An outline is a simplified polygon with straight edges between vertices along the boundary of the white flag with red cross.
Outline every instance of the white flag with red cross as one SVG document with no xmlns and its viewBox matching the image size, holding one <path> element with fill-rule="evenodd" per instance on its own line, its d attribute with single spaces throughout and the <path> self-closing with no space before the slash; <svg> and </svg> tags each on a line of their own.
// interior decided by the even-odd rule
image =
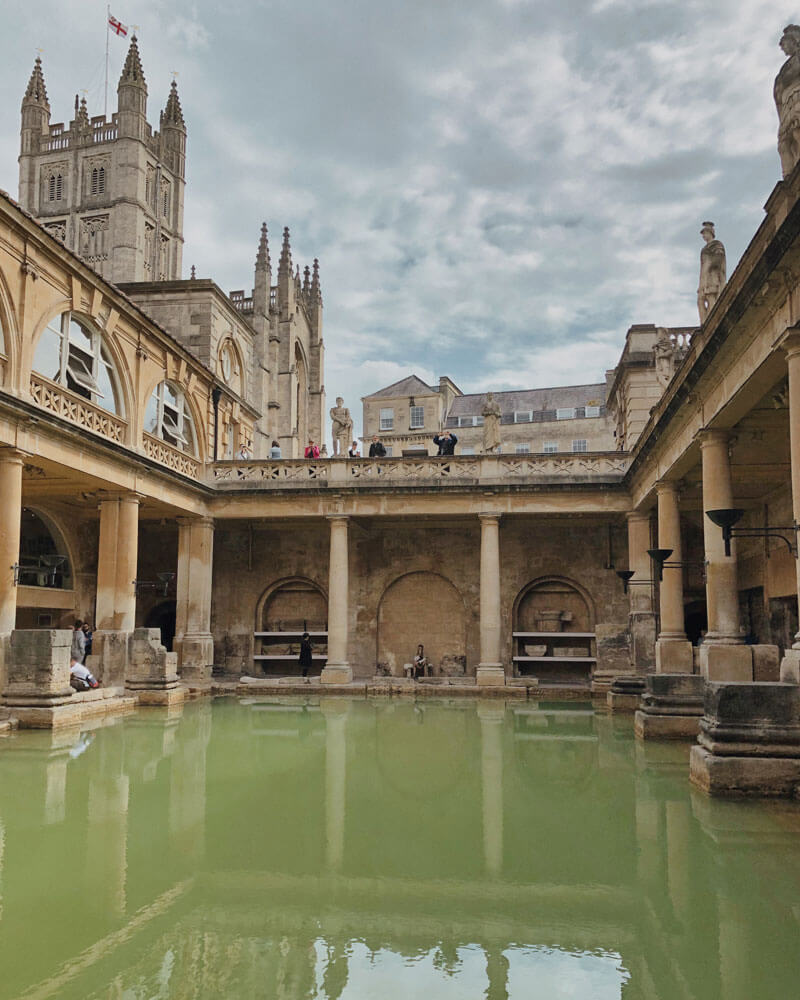
<svg viewBox="0 0 800 1000">
<path fill-rule="evenodd" d="M 128 27 L 121 22 L 109 13 L 108 18 L 108 24 L 110 28 L 116 35 L 124 37 L 127 36 L 128 31 Z"/>
</svg>

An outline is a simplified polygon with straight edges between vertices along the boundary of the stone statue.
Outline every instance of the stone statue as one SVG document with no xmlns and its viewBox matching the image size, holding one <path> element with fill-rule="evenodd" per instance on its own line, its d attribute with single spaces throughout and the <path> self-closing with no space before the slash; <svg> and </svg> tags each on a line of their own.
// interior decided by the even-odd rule
<svg viewBox="0 0 800 1000">
<path fill-rule="evenodd" d="M 500 431 L 501 409 L 499 404 L 494 400 L 492 392 L 488 392 L 481 412 L 484 419 L 483 432 L 483 452 L 488 454 L 500 452 Z"/>
<path fill-rule="evenodd" d="M 334 456 L 344 457 L 352 439 L 353 422 L 348 408 L 344 407 L 342 397 L 336 397 L 336 406 L 330 409 L 330 417 L 332 421 L 332 432 Z"/>
<path fill-rule="evenodd" d="M 674 372 L 676 349 L 674 342 L 665 328 L 658 328 L 658 339 L 653 349 L 654 353 L 656 375 L 663 387 L 667 386 Z"/>
<path fill-rule="evenodd" d="M 800 26 L 791 24 L 785 28 L 779 43 L 780 47 L 787 57 L 775 80 L 773 93 L 779 119 L 778 148 L 784 178 L 790 174 L 800 159 Z"/>
<path fill-rule="evenodd" d="M 726 257 L 723 243 L 715 238 L 714 224 L 709 221 L 705 221 L 700 232 L 707 245 L 701 250 L 700 278 L 698 292 L 698 307 L 701 323 L 705 321 L 708 314 L 721 293 L 726 281 Z"/>
</svg>

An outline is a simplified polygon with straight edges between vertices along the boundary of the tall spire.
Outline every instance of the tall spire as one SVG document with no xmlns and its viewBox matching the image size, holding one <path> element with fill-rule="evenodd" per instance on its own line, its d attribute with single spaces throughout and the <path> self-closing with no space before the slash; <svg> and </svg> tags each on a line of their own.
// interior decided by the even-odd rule
<svg viewBox="0 0 800 1000">
<path fill-rule="evenodd" d="M 41 59 L 37 55 L 28 85 L 25 92 L 23 103 L 35 103 L 40 105 L 49 111 L 50 109 L 45 83 L 42 70 Z"/>
<path fill-rule="evenodd" d="M 146 92 L 147 89 L 140 58 L 137 42 L 137 38 L 133 34 L 118 86 L 126 85 L 135 85 L 143 87 Z"/>
<path fill-rule="evenodd" d="M 266 222 L 262 222 L 261 232 L 256 260 L 256 270 L 271 270 L 271 264 L 268 240 L 268 231 Z"/>
<path fill-rule="evenodd" d="M 86 98 L 84 97 L 80 99 L 80 104 L 76 109 L 76 124 L 79 130 L 87 130 L 91 129 L 91 124 L 89 119 Z M 77 103 L 77 94 L 76 96 L 76 105 Z"/>
<path fill-rule="evenodd" d="M 319 262 L 316 257 L 313 262 L 313 268 L 311 285 L 310 289 L 311 295 L 311 301 L 314 303 L 322 304 L 322 299 L 319 275 Z"/>
<path fill-rule="evenodd" d="M 284 276 L 292 276 L 292 261 L 290 243 L 289 227 L 284 227 L 283 234 L 283 240 L 278 272 L 279 277 Z"/>
<path fill-rule="evenodd" d="M 307 264 L 304 269 L 304 273 L 303 284 L 302 288 L 304 295 L 308 296 L 310 291 L 310 269 Z"/>
<path fill-rule="evenodd" d="M 162 121 L 163 124 L 171 124 L 180 127 L 185 127 L 185 123 L 179 98 L 176 81 L 173 79 L 171 86 Z"/>
</svg>

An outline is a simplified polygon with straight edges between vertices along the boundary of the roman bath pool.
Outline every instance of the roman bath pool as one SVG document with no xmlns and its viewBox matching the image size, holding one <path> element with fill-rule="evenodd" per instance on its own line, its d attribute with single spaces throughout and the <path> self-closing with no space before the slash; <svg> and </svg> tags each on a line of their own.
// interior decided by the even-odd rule
<svg viewBox="0 0 800 1000">
<path fill-rule="evenodd" d="M 711 801 L 689 787 L 686 745 L 636 743 L 630 717 L 611 716 L 579 703 L 429 702 L 390 700 L 227 698 L 189 703 L 179 711 L 144 710 L 79 734 L 20 732 L 0 740 L 0 999 L 9 998 L 246 998 L 374 1000 L 512 998 L 611 1000 L 767 1000 L 797 996 L 800 973 L 800 805 Z"/>
</svg>

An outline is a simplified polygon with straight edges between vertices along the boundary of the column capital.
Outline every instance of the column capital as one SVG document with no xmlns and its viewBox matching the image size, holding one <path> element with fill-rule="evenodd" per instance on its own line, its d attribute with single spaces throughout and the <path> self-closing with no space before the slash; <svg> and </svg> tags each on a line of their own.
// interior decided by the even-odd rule
<svg viewBox="0 0 800 1000">
<path fill-rule="evenodd" d="M 495 512 L 478 512 L 478 517 L 482 523 L 491 523 L 493 522 L 498 524 L 503 514 Z"/>
<path fill-rule="evenodd" d="M 643 510 L 634 510 L 626 513 L 626 519 L 628 522 L 645 521 L 651 521 L 652 512 L 649 510 L 641 511 Z"/>
<path fill-rule="evenodd" d="M 29 456 L 25 453 L 12 446 L 0 446 L 0 463 L 7 464 L 14 464 L 23 465 Z"/>
<path fill-rule="evenodd" d="M 659 480 L 656 484 L 656 490 L 657 496 L 666 495 L 675 495 L 679 493 L 681 488 L 680 482 L 676 480 Z"/>
<path fill-rule="evenodd" d="M 327 521 L 334 522 L 342 522 L 347 523 L 350 519 L 350 515 L 342 513 L 334 513 L 330 514 L 326 514 L 325 517 Z"/>
<path fill-rule="evenodd" d="M 144 495 L 134 491 L 98 491 L 97 496 L 98 507 L 104 503 L 113 502 L 121 502 L 134 503 L 140 506 L 144 499 Z"/>
<path fill-rule="evenodd" d="M 786 329 L 778 338 L 776 342 L 777 347 L 785 351 L 787 359 L 791 358 L 800 354 L 800 325 L 795 325 Z"/>
<path fill-rule="evenodd" d="M 701 449 L 724 444 L 730 444 L 732 435 L 731 430 L 726 428 L 704 428 L 697 432 L 695 439 L 700 445 Z"/>
<path fill-rule="evenodd" d="M 183 515 L 175 518 L 176 523 L 180 526 L 187 527 L 198 525 L 206 525 L 214 528 L 214 518 L 207 515 Z"/>
</svg>

